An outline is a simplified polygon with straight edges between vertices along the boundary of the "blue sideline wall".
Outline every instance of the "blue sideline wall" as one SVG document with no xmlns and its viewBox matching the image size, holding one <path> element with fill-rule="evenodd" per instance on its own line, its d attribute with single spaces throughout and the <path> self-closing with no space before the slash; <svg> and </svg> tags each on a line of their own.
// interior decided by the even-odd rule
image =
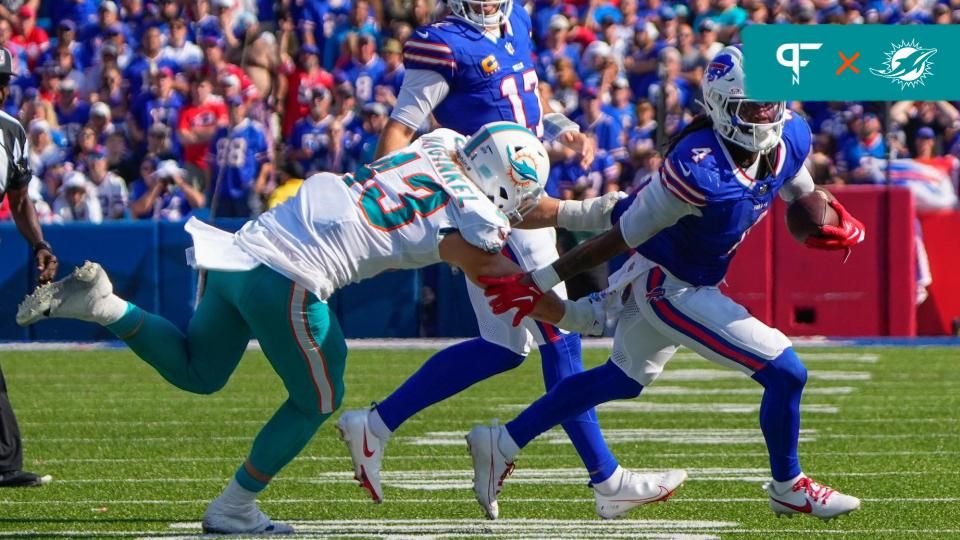
<svg viewBox="0 0 960 540">
<path fill-rule="evenodd" d="M 164 316 L 184 330 L 192 313 L 197 274 L 185 264 L 184 251 L 191 242 L 181 223 L 124 221 L 97 225 L 77 224 L 44 226 L 44 236 L 54 247 L 60 262 L 60 278 L 88 259 L 103 265 L 110 275 L 117 293 L 147 310 Z M 444 264 L 416 271 L 393 271 L 345 288 L 329 300 L 348 338 L 376 337 L 476 336 L 477 329 L 462 278 Z M 12 223 L 0 223 L 0 341 L 85 341 L 114 339 L 110 333 L 93 324 L 61 320 L 43 321 L 26 329 L 15 325 L 16 306 L 32 288 L 37 276 L 30 250 Z M 236 230 L 244 222 L 240 220 L 220 220 L 215 225 L 226 230 Z"/>
</svg>

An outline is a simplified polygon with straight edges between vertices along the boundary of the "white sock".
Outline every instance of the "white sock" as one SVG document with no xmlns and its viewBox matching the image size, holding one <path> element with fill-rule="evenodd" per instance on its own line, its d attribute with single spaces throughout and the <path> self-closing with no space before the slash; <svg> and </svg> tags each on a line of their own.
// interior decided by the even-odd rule
<svg viewBox="0 0 960 540">
<path fill-rule="evenodd" d="M 771 483 L 774 490 L 778 493 L 784 493 L 788 490 L 792 488 L 794 484 L 798 481 L 804 476 L 802 472 L 800 474 L 793 478 L 789 480 L 780 482 L 775 480 Z"/>
<path fill-rule="evenodd" d="M 235 478 L 232 478 L 219 498 L 221 500 L 228 505 L 238 507 L 247 506 L 254 503 L 258 493 L 246 489 L 239 485 Z"/>
<path fill-rule="evenodd" d="M 103 326 L 112 324 L 118 321 L 127 313 L 128 307 L 128 302 L 119 297 L 114 294 L 110 295 L 100 300 L 97 304 L 97 308 L 93 314 L 96 319 L 95 322 Z"/>
<path fill-rule="evenodd" d="M 520 449 L 519 447 L 507 430 L 504 428 L 500 430 L 497 445 L 499 450 L 508 463 L 513 462 Z"/>
<path fill-rule="evenodd" d="M 376 409 L 375 408 L 369 413 L 367 422 L 371 432 L 385 444 L 392 435 L 392 431 L 387 427 Z"/>
<path fill-rule="evenodd" d="M 609 478 L 601 482 L 593 484 L 594 489 L 602 495 L 611 495 L 615 493 L 620 489 L 624 473 L 624 469 L 618 465 L 618 466 Z"/>
</svg>

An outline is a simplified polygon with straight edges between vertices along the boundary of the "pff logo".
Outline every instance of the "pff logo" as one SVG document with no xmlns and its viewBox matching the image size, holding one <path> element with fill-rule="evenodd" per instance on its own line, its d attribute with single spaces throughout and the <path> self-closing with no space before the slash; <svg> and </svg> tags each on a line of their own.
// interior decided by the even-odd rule
<svg viewBox="0 0 960 540">
<path fill-rule="evenodd" d="M 906 88 L 924 85 L 924 80 L 933 74 L 931 57 L 939 51 L 934 48 L 926 49 L 921 47 L 914 39 L 909 42 L 903 41 L 899 44 L 891 44 L 892 50 L 886 53 L 886 58 L 881 69 L 870 68 L 870 72 L 876 76 L 886 78 L 899 85 L 902 91 Z"/>
<path fill-rule="evenodd" d="M 822 47 L 823 43 L 786 43 L 779 46 L 776 52 L 776 57 L 779 64 L 792 70 L 793 74 L 792 81 L 792 85 L 799 85 L 800 79 L 800 70 L 809 64 L 809 60 L 805 60 L 801 59 L 801 51 L 811 51 L 818 50 Z M 789 58 L 786 56 L 789 52 Z"/>
</svg>

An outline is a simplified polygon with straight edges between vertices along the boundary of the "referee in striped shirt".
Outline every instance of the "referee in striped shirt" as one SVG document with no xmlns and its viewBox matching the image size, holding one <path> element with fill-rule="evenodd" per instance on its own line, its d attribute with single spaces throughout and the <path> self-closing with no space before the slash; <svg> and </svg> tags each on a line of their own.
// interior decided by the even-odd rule
<svg viewBox="0 0 960 540">
<path fill-rule="evenodd" d="M 28 145 L 25 130 L 18 120 L 0 110 L 0 192 L 0 201 L 5 197 L 9 197 L 10 211 L 20 233 L 32 248 L 41 284 L 53 281 L 59 264 L 50 245 L 44 241 L 33 204 L 28 195 L 28 185 L 32 177 L 28 161 Z M 6 383 L 0 368 L 0 487 L 21 487 L 38 486 L 51 481 L 51 476 L 42 476 L 22 470 L 22 446 L 18 425 L 7 394 Z M 0 107 L 9 95 L 9 85 L 13 75 L 13 59 L 8 49 L 0 48 Z"/>
</svg>

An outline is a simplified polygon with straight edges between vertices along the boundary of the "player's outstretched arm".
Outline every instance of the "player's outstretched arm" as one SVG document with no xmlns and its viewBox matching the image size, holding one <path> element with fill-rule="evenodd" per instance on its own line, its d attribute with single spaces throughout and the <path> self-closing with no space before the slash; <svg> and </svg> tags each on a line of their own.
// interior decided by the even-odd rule
<svg viewBox="0 0 960 540">
<path fill-rule="evenodd" d="M 611 225 L 611 216 L 618 201 L 627 197 L 626 193 L 620 192 L 611 192 L 599 197 L 592 198 L 581 201 L 561 200 L 545 196 L 541 198 L 537 206 L 525 215 L 522 221 L 514 225 L 515 228 L 530 229 L 549 227 L 560 227 L 574 231 L 600 231 L 609 229 Z"/>
<path fill-rule="evenodd" d="M 499 253 L 492 253 L 486 252 L 470 244 L 458 233 L 452 233 L 445 236 L 441 241 L 439 246 L 441 259 L 462 269 L 468 278 L 480 287 L 486 288 L 479 277 L 483 276 L 503 277 L 522 272 L 521 268 L 511 260 Z M 542 299 L 535 308 L 532 304 L 534 299 L 530 297 L 530 305 L 527 313 L 537 319 L 556 324 L 562 319 L 565 313 L 564 303 L 552 291 L 541 295 Z M 521 316 L 515 319 L 515 325 L 520 323 Z"/>
</svg>

